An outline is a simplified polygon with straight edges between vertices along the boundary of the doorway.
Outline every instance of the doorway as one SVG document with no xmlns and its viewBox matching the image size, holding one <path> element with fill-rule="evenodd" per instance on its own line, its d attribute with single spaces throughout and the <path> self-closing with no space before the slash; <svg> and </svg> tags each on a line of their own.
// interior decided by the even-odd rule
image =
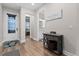
<svg viewBox="0 0 79 59">
<path fill-rule="evenodd" d="M 29 16 L 25 16 L 25 36 L 26 38 L 30 37 L 30 17 Z"/>
</svg>

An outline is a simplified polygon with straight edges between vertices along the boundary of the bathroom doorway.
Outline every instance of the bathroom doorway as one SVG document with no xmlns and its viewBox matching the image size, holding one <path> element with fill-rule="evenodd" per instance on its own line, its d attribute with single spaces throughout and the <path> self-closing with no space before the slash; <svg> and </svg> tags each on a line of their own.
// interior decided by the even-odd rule
<svg viewBox="0 0 79 59">
<path fill-rule="evenodd" d="M 31 17 L 27 16 L 25 18 L 25 35 L 26 39 L 28 37 L 30 37 L 30 18 Z"/>
</svg>

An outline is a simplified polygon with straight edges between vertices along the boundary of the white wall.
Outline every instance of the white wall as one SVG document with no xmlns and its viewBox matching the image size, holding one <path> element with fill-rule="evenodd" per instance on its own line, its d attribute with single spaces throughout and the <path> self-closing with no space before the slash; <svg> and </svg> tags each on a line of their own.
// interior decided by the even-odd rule
<svg viewBox="0 0 79 59">
<path fill-rule="evenodd" d="M 77 22 L 79 18 L 78 19 L 77 12 L 78 12 L 77 9 L 77 4 L 69 3 L 71 4 L 66 3 L 68 4 L 64 3 L 62 4 L 49 4 L 45 6 L 41 7 L 44 8 L 45 8 L 45 18 L 49 16 L 47 15 L 51 15 L 51 13 L 55 10 L 57 10 L 62 9 L 63 11 L 63 18 L 61 19 L 51 21 L 47 21 L 46 23 L 45 32 L 55 31 L 60 34 L 63 34 L 64 36 L 64 53 L 67 55 L 79 55 L 79 48 L 78 50 L 79 46 L 78 47 L 79 44 L 78 42 L 79 42 L 79 35 L 78 37 L 79 31 L 79 27 L 78 29 L 79 25 L 78 22 Z M 78 43 L 78 44 L 78 45 L 76 44 Z"/>
<path fill-rule="evenodd" d="M 79 4 L 77 4 L 77 35 L 76 33 L 77 37 L 77 52 L 76 50 L 78 56 L 79 54 Z"/>
<path fill-rule="evenodd" d="M 39 22 L 40 24 L 40 19 L 44 19 L 44 15 L 45 11 L 44 13 L 45 8 L 42 7 L 40 8 L 36 11 L 35 19 L 36 21 L 35 25 L 36 24 L 35 26 L 36 30 L 36 34 L 35 32 L 36 36 L 36 40 L 38 41 L 42 39 L 43 37 L 42 33 L 44 33 L 44 28 L 40 28 L 39 24 L 40 26 Z M 42 14 L 42 15 L 41 16 L 41 14 Z"/>
<path fill-rule="evenodd" d="M 2 41 L 3 34 L 2 31 L 3 30 L 2 27 L 2 7 L 0 3 L 0 41 Z"/>
<path fill-rule="evenodd" d="M 35 39 L 34 34 L 35 36 L 34 32 L 35 34 L 34 27 L 35 29 L 34 22 L 34 16 L 32 15 L 30 15 L 30 38 Z"/>
<path fill-rule="evenodd" d="M 39 30 L 38 26 L 39 26 L 38 22 L 38 18 L 37 11 L 35 11 L 34 14 L 34 33 L 33 37 L 34 35 L 34 40 L 37 40 L 38 42 L 38 28 Z"/>
</svg>

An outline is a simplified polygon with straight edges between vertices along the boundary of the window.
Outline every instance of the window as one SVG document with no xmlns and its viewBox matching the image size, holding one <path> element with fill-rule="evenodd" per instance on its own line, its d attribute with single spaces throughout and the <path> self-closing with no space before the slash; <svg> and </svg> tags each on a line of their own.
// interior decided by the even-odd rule
<svg viewBox="0 0 79 59">
<path fill-rule="evenodd" d="M 16 31 L 16 20 L 15 19 L 16 15 L 8 14 L 7 13 L 8 17 L 8 33 L 15 33 Z"/>
</svg>

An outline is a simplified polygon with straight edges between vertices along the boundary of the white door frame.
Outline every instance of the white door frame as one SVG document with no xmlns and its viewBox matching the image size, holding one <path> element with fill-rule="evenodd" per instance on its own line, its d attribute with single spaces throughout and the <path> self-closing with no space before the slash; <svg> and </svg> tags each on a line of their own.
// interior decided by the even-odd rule
<svg viewBox="0 0 79 59">
<path fill-rule="evenodd" d="M 8 33 L 8 26 L 7 13 L 9 13 L 15 15 L 17 15 L 16 18 L 17 25 L 18 31 L 16 31 L 17 33 L 16 32 L 17 38 L 18 40 L 19 38 L 19 14 L 16 12 L 12 10 L 7 9 L 9 10 L 5 9 L 3 11 L 3 41 L 8 41 L 9 34 Z M 14 38 L 14 40 L 15 40 L 15 39 Z"/>
<path fill-rule="evenodd" d="M 34 21 L 33 23 L 34 19 L 34 16 L 30 14 L 25 14 L 25 18 L 26 16 L 30 17 L 30 38 L 34 39 L 33 34 L 34 36 L 33 32 L 33 28 L 32 30 L 34 23 L 33 25 Z"/>
</svg>

